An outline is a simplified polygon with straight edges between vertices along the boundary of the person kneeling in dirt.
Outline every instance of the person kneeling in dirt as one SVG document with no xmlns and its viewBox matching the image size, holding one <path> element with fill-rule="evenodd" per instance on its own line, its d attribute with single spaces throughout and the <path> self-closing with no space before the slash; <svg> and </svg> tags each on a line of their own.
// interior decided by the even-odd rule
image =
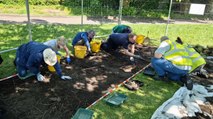
<svg viewBox="0 0 213 119">
<path fill-rule="evenodd" d="M 57 55 L 61 56 L 61 54 L 57 52 L 60 50 L 63 49 L 66 51 L 66 60 L 68 64 L 69 62 L 70 64 L 71 60 L 70 56 L 69 51 L 66 45 L 67 44 L 67 40 L 63 37 L 65 36 L 62 36 L 56 39 L 54 39 L 44 42 L 44 44 L 50 47 L 55 51 Z"/>
<path fill-rule="evenodd" d="M 22 79 L 24 79 L 34 75 L 36 75 L 38 81 L 48 82 L 46 78 L 42 75 L 40 73 L 39 69 L 41 65 L 44 66 L 48 65 L 53 66 L 54 66 L 58 75 L 62 80 L 66 80 L 71 79 L 71 77 L 62 75 L 62 71 L 60 66 L 58 62 L 57 61 L 56 53 L 49 47 L 41 43 L 40 43 L 32 41 L 30 42 L 29 42 L 20 46 L 17 50 L 16 54 L 15 63 L 19 78 Z"/>
<path fill-rule="evenodd" d="M 193 83 L 188 74 L 192 67 L 192 61 L 189 57 L 189 55 L 184 46 L 176 42 L 172 42 L 167 36 L 163 36 L 162 38 L 161 36 L 161 43 L 157 50 L 155 51 L 154 58 L 151 59 L 151 63 L 153 67 L 157 73 L 157 76 L 154 76 L 154 79 L 157 80 L 164 80 L 167 78 L 174 81 L 180 81 L 184 83 L 186 85 L 187 89 L 192 90 L 193 86 Z"/>
<path fill-rule="evenodd" d="M 77 34 L 74 38 L 72 42 L 73 50 L 74 48 L 74 46 L 78 45 L 82 45 L 82 46 L 86 45 L 87 49 L 88 52 L 91 53 L 92 53 L 90 43 L 94 37 L 95 35 L 95 31 L 91 30 L 90 30 L 86 32 L 81 32 L 77 33 Z"/>
<path fill-rule="evenodd" d="M 130 26 L 124 25 L 117 25 L 113 27 L 112 32 L 113 33 L 132 33 L 132 30 Z"/>
<path fill-rule="evenodd" d="M 135 41 L 137 37 L 135 34 L 129 33 L 131 34 L 125 33 L 114 33 L 116 34 L 111 34 L 107 40 L 106 42 L 102 43 L 101 48 L 102 49 L 108 52 L 114 50 L 118 49 L 119 47 L 123 47 L 125 49 L 124 52 L 126 55 L 130 56 L 130 60 L 134 60 L 134 58 L 132 57 L 138 58 L 142 58 L 141 56 L 137 55 L 134 54 L 135 50 Z"/>
</svg>

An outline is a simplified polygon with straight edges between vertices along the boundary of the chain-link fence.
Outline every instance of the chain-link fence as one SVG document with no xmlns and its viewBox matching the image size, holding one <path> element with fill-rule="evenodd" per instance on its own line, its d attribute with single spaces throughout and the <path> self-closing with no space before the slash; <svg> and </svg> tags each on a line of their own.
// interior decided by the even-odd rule
<svg viewBox="0 0 213 119">
<path fill-rule="evenodd" d="M 207 22 L 213 19 L 213 0 L 183 0 L 180 2 L 176 0 L 29 0 L 29 18 L 27 17 L 26 2 L 27 0 L 0 0 L 0 15 L 4 17 L 0 17 L 0 28 L 0 50 L 1 54 L 5 60 L 0 69 L 0 78 L 4 77 L 8 75 L 4 73 L 5 71 L 11 74 L 15 73 L 15 68 L 12 63 L 15 56 L 15 51 L 12 49 L 17 47 L 26 42 L 30 41 L 30 34 L 32 29 L 32 34 L 33 40 L 40 41 L 40 42 L 49 39 L 50 37 L 55 38 L 62 34 L 66 34 L 66 30 L 74 29 L 77 33 L 81 27 L 70 28 L 66 27 L 59 31 L 55 25 L 45 25 L 50 23 L 65 24 L 81 24 L 82 26 L 85 24 L 95 24 L 118 23 L 150 23 L 154 22 L 167 24 L 167 20 L 169 12 L 169 7 L 171 4 L 171 16 L 172 22 L 178 21 L 195 21 L 202 20 Z M 206 6 L 204 15 L 190 15 L 189 10 L 191 3 L 205 4 Z M 48 33 L 41 33 L 44 28 L 48 29 Z M 33 24 L 35 25 L 31 25 L 28 22 L 28 18 Z M 10 25 L 16 23 L 22 23 L 20 24 Z M 90 26 L 85 29 L 93 28 Z M 44 25 L 36 25 L 41 23 Z M 7 51 L 11 49 L 14 51 Z"/>
</svg>

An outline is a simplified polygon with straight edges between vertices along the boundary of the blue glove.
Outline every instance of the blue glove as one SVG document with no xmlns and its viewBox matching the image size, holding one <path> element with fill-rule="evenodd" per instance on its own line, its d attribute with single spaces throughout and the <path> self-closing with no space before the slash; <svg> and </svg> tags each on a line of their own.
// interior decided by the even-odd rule
<svg viewBox="0 0 213 119">
<path fill-rule="evenodd" d="M 66 61 L 68 62 L 66 63 L 71 63 L 71 58 L 69 57 L 67 57 Z"/>
</svg>

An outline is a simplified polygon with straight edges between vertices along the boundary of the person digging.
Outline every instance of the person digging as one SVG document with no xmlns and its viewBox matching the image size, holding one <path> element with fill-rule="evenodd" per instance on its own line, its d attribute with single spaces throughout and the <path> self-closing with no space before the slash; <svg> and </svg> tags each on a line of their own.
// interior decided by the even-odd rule
<svg viewBox="0 0 213 119">
<path fill-rule="evenodd" d="M 188 90 L 192 90 L 193 86 L 193 83 L 188 74 L 192 67 L 192 61 L 189 56 L 189 53 L 186 51 L 184 46 L 176 42 L 172 42 L 167 36 L 163 36 L 162 38 L 161 36 L 161 43 L 157 50 L 155 52 L 154 56 L 151 60 L 151 64 L 152 66 L 155 70 L 157 74 L 157 75 L 153 77 L 156 80 L 164 80 L 167 78 L 174 81 L 179 81 L 183 82 L 186 86 Z"/>
<path fill-rule="evenodd" d="M 66 60 L 68 64 L 69 62 L 70 64 L 71 60 L 70 56 L 69 51 L 66 44 L 67 44 L 67 41 L 64 36 L 62 36 L 56 39 L 54 39 L 44 42 L 44 44 L 50 47 L 56 52 L 57 56 L 57 57 L 61 57 L 61 55 L 58 51 L 62 49 L 66 52 Z M 58 58 L 59 60 L 60 63 L 60 58 Z"/>
<path fill-rule="evenodd" d="M 16 57 L 14 63 L 15 61 L 16 68 L 18 73 L 18 77 L 21 79 L 25 79 L 31 76 L 32 76 L 36 75 L 38 81 L 45 82 L 49 82 L 49 80 L 42 75 L 39 70 L 41 65 L 43 66 L 47 66 L 47 65 L 51 66 L 55 66 L 54 67 L 59 77 L 63 80 L 69 80 L 72 78 L 69 76 L 62 75 L 62 71 L 60 65 L 57 61 L 56 53 L 49 47 L 41 43 L 40 43 L 32 41 L 30 42 L 29 42 L 20 46 L 19 47 L 16 52 Z"/>
<path fill-rule="evenodd" d="M 122 47 L 124 50 L 124 54 L 128 56 L 130 56 L 130 60 L 133 61 L 134 61 L 134 58 L 142 59 L 143 58 L 139 55 L 136 55 L 134 54 L 135 50 L 135 41 L 137 37 L 136 34 L 129 33 L 131 34 L 125 33 L 115 33 L 117 34 L 112 34 L 108 37 L 107 41 L 102 43 L 101 45 L 101 49 L 107 52 L 115 51 L 116 50 L 120 48 L 118 47 Z"/>
<path fill-rule="evenodd" d="M 92 54 L 90 43 L 93 39 L 95 35 L 95 31 L 91 30 L 90 30 L 86 32 L 78 32 L 74 38 L 72 42 L 73 50 L 76 45 L 85 46 L 87 47 L 87 50 L 89 55 Z"/>
</svg>

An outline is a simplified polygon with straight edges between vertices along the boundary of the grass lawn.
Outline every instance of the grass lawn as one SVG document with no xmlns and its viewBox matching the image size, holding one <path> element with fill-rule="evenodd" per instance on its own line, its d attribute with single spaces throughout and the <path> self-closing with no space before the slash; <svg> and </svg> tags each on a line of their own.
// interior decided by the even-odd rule
<svg viewBox="0 0 213 119">
<path fill-rule="evenodd" d="M 166 100 L 172 96 L 174 92 L 178 89 L 178 85 L 172 82 L 167 83 L 158 81 L 153 81 L 153 79 L 146 77 L 140 74 L 135 78 L 145 82 L 145 86 L 141 87 L 141 89 L 136 92 L 131 92 L 123 88 L 119 88 L 118 91 L 127 95 L 129 99 L 120 107 L 111 107 L 107 105 L 102 101 L 95 105 L 91 109 L 95 111 L 95 119 L 116 119 L 120 118 L 125 119 L 137 119 L 135 118 L 145 119 L 150 118 L 152 114 L 156 109 L 159 106 Z M 62 35 L 69 38 L 73 38 L 78 31 L 82 28 L 83 31 L 90 29 L 97 31 L 96 35 L 103 35 L 110 34 L 112 27 L 116 24 L 98 25 L 85 25 L 82 27 L 79 25 L 41 25 L 37 24 L 32 26 L 32 30 L 33 40 L 41 42 L 58 37 Z M 169 26 L 169 37 L 174 41 L 178 35 L 186 42 L 194 45 L 199 44 L 203 46 L 213 45 L 213 24 L 199 25 L 180 25 L 174 24 Z M 26 25 L 14 24 L 0 24 L 0 51 L 8 49 L 17 47 L 23 43 L 26 43 L 28 40 L 28 33 Z M 152 39 L 152 45 L 159 45 L 159 39 L 164 33 L 165 29 L 165 25 L 159 24 L 131 24 L 130 26 L 132 27 L 135 33 L 147 35 L 147 32 L 149 32 L 148 36 Z M 1 65 L 0 72 L 0 78 L 6 77 L 11 75 L 15 73 L 15 68 L 12 63 L 15 56 L 15 51 L 2 54 L 5 62 Z M 71 40 L 68 44 L 70 48 Z"/>
<path fill-rule="evenodd" d="M 128 98 L 122 105 L 118 107 L 114 106 L 110 106 L 105 103 L 104 100 L 101 101 L 91 108 L 95 113 L 95 119 L 145 119 L 150 119 L 153 113 L 156 109 L 158 107 L 164 102 L 171 97 L 178 88 L 179 86 L 173 82 L 169 82 L 155 81 L 152 79 L 143 75 L 144 74 L 139 74 L 135 79 L 143 81 L 145 85 L 142 87 L 137 91 L 130 91 L 123 87 L 119 88 L 116 92 L 122 93 L 128 96 Z"/>
<path fill-rule="evenodd" d="M 42 16 L 73 16 L 73 9 L 75 8 L 70 8 L 63 6 L 59 5 L 55 5 L 41 6 L 30 5 L 30 13 L 31 15 Z M 1 9 L 0 13 L 3 14 L 16 14 L 25 15 L 27 14 L 26 7 L 27 6 L 19 5 L 8 5 L 0 4 L 0 9 Z"/>
</svg>

